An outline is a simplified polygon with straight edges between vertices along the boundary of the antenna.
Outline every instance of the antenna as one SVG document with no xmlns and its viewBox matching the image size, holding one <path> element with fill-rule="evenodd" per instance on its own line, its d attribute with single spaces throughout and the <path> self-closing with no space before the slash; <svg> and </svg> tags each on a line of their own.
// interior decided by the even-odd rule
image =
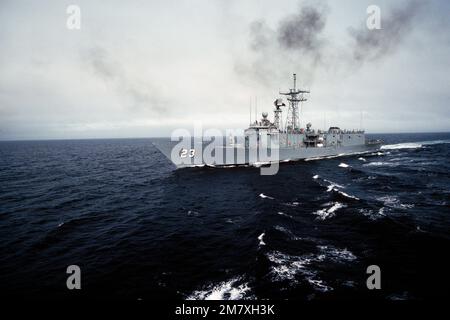
<svg viewBox="0 0 450 320">
<path fill-rule="evenodd" d="M 252 100 L 250 96 L 250 103 L 249 118 L 250 122 L 249 122 L 251 126 L 252 121 L 251 120 L 252 105 Z"/>
<path fill-rule="evenodd" d="M 257 111 L 258 113 L 257 109 L 258 111 L 257 100 L 257 96 L 255 96 L 255 119 L 257 123 L 258 118 Z"/>
<path fill-rule="evenodd" d="M 293 76 L 294 84 L 294 88 L 290 88 L 288 92 L 279 92 L 279 94 L 288 96 L 287 101 L 288 99 L 289 105 L 286 122 L 287 122 L 286 126 L 286 130 L 292 133 L 296 132 L 300 130 L 300 125 L 299 112 L 301 113 L 300 116 L 302 116 L 302 102 L 308 100 L 304 96 L 305 93 L 309 93 L 309 90 L 298 90 L 296 87 L 296 75 L 294 72 Z M 299 105 L 300 102 L 300 107 Z"/>
<path fill-rule="evenodd" d="M 361 108 L 360 111 L 360 124 L 359 129 L 362 130 L 362 118 L 363 116 Z"/>
</svg>

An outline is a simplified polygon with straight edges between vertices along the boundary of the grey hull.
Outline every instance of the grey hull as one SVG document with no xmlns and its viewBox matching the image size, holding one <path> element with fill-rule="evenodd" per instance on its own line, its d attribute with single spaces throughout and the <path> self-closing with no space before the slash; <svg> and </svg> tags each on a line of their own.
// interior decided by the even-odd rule
<svg viewBox="0 0 450 320">
<path fill-rule="evenodd" d="M 286 147 L 273 150 L 270 150 L 266 156 L 264 151 L 261 155 L 260 150 L 251 149 L 239 146 L 228 145 L 224 147 L 219 145 L 214 146 L 209 142 L 198 142 L 192 141 L 190 145 L 184 146 L 180 146 L 178 142 L 174 142 L 164 139 L 157 139 L 153 143 L 161 152 L 179 168 L 185 167 L 208 166 L 215 166 L 219 167 L 224 166 L 257 165 L 274 162 L 283 162 L 303 160 L 309 160 L 373 152 L 380 149 L 382 143 L 375 143 L 359 145 L 347 146 L 311 147 L 304 147 L 290 148 Z"/>
</svg>

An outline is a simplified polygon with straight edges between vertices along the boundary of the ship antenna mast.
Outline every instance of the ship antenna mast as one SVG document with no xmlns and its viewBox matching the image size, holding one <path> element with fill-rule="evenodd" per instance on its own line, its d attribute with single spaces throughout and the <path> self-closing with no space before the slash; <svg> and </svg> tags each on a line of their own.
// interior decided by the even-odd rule
<svg viewBox="0 0 450 320">
<path fill-rule="evenodd" d="M 300 128 L 299 117 L 299 102 L 308 101 L 303 95 L 310 92 L 306 90 L 297 90 L 296 85 L 296 75 L 294 72 L 293 77 L 294 87 L 287 92 L 280 92 L 280 94 L 288 96 L 287 101 L 288 99 L 289 105 L 286 122 L 286 129 L 288 133 L 295 133 L 299 132 Z"/>
</svg>

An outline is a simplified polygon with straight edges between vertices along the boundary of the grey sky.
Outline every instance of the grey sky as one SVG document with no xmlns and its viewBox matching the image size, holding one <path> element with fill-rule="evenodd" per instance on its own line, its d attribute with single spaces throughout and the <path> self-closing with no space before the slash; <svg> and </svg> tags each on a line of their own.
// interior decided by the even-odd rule
<svg viewBox="0 0 450 320">
<path fill-rule="evenodd" d="M 204 127 L 243 128 L 248 125 L 250 98 L 258 96 L 258 110 L 271 112 L 279 89 L 287 89 L 291 84 L 291 74 L 296 71 L 301 85 L 311 90 L 310 100 L 302 107 L 303 124 L 307 121 L 318 127 L 336 125 L 350 129 L 359 127 L 361 111 L 364 115 L 363 127 L 370 132 L 450 131 L 450 24 L 449 19 L 450 5 L 449 1 L 430 1 L 425 4 L 409 1 L 297 1 L 227 1 L 223 0 L 155 1 L 10 1 L 0 0 L 0 139 L 88 138 L 166 136 L 175 128 L 192 128 L 194 120 L 202 121 Z M 367 5 L 376 4 L 381 8 L 381 30 L 369 32 L 365 26 Z M 66 25 L 66 7 L 75 3 L 81 7 L 81 30 L 67 30 Z"/>
</svg>

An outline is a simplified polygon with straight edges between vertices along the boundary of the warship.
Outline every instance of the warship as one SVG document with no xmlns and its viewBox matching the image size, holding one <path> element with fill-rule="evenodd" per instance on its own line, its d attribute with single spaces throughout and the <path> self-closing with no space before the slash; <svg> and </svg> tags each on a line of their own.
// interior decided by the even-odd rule
<svg viewBox="0 0 450 320">
<path fill-rule="evenodd" d="M 326 130 L 317 130 L 313 128 L 311 123 L 307 123 L 305 128 L 300 127 L 300 109 L 303 102 L 307 101 L 306 95 L 311 93 L 307 90 L 297 89 L 296 74 L 293 74 L 293 88 L 279 94 L 286 97 L 287 105 L 282 98 L 277 98 L 274 102 L 274 110 L 273 123 L 269 120 L 267 112 L 263 112 L 260 120 L 250 121 L 249 127 L 239 136 L 209 136 L 193 137 L 188 134 L 173 133 L 170 142 L 166 139 L 157 139 L 153 143 L 160 151 L 178 167 L 212 166 L 217 167 L 224 167 L 248 165 L 257 166 L 282 162 L 317 159 L 372 152 L 376 151 L 381 148 L 382 140 L 367 140 L 364 129 L 348 130 L 333 126 Z M 283 109 L 287 109 L 287 114 L 283 118 Z"/>
</svg>

